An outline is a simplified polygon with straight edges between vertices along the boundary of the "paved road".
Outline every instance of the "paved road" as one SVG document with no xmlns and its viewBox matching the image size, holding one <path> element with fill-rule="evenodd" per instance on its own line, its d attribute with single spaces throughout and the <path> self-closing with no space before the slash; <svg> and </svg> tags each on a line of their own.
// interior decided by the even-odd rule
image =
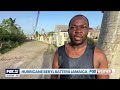
<svg viewBox="0 0 120 90">
<path fill-rule="evenodd" d="M 53 67 L 52 66 L 52 63 L 54 51 L 50 49 L 49 45 L 38 41 L 29 41 L 31 42 L 27 42 L 11 51 L 7 53 L 0 56 L 0 79 L 10 79 L 7 77 L 5 77 L 5 68 L 18 68 L 33 69 L 49 68 Z M 19 75 L 21 76 L 16 78 L 18 79 L 49 79 L 50 77 L 50 75 Z"/>
</svg>

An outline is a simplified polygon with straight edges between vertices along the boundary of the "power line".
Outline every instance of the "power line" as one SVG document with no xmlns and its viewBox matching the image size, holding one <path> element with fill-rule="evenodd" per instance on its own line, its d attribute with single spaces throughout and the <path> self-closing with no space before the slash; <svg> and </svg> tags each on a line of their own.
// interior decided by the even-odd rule
<svg viewBox="0 0 120 90">
<path fill-rule="evenodd" d="M 34 29 L 34 35 L 37 27 L 39 16 L 40 12 L 39 10 L 37 14 L 36 23 Z"/>
</svg>

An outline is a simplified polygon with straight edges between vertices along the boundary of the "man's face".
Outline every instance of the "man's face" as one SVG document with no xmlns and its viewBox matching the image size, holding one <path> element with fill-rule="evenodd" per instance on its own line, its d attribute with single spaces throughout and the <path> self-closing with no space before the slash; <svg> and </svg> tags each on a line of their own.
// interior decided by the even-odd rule
<svg viewBox="0 0 120 90">
<path fill-rule="evenodd" d="M 84 40 L 86 40 L 89 28 L 87 20 L 85 17 L 79 16 L 80 17 L 76 17 L 72 19 L 69 29 L 68 33 L 69 33 L 70 38 L 73 45 L 80 45 L 86 41 Z"/>
</svg>

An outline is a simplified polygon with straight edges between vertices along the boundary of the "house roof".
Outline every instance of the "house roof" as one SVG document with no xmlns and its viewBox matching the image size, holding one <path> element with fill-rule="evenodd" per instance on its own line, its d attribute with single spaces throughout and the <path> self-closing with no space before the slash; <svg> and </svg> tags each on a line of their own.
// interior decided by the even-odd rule
<svg viewBox="0 0 120 90">
<path fill-rule="evenodd" d="M 68 25 L 56 25 L 55 28 L 55 32 L 64 32 L 68 31 Z"/>
</svg>

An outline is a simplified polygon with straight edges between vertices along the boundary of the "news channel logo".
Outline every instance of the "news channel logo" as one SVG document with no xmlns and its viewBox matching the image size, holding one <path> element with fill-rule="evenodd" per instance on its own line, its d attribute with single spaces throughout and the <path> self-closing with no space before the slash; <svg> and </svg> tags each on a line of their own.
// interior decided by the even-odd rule
<svg viewBox="0 0 120 90">
<path fill-rule="evenodd" d="M 20 77 L 20 70 L 18 69 L 5 69 L 5 77 Z"/>
<path fill-rule="evenodd" d="M 89 69 L 89 74 L 97 74 L 97 70 L 95 69 Z"/>
</svg>

